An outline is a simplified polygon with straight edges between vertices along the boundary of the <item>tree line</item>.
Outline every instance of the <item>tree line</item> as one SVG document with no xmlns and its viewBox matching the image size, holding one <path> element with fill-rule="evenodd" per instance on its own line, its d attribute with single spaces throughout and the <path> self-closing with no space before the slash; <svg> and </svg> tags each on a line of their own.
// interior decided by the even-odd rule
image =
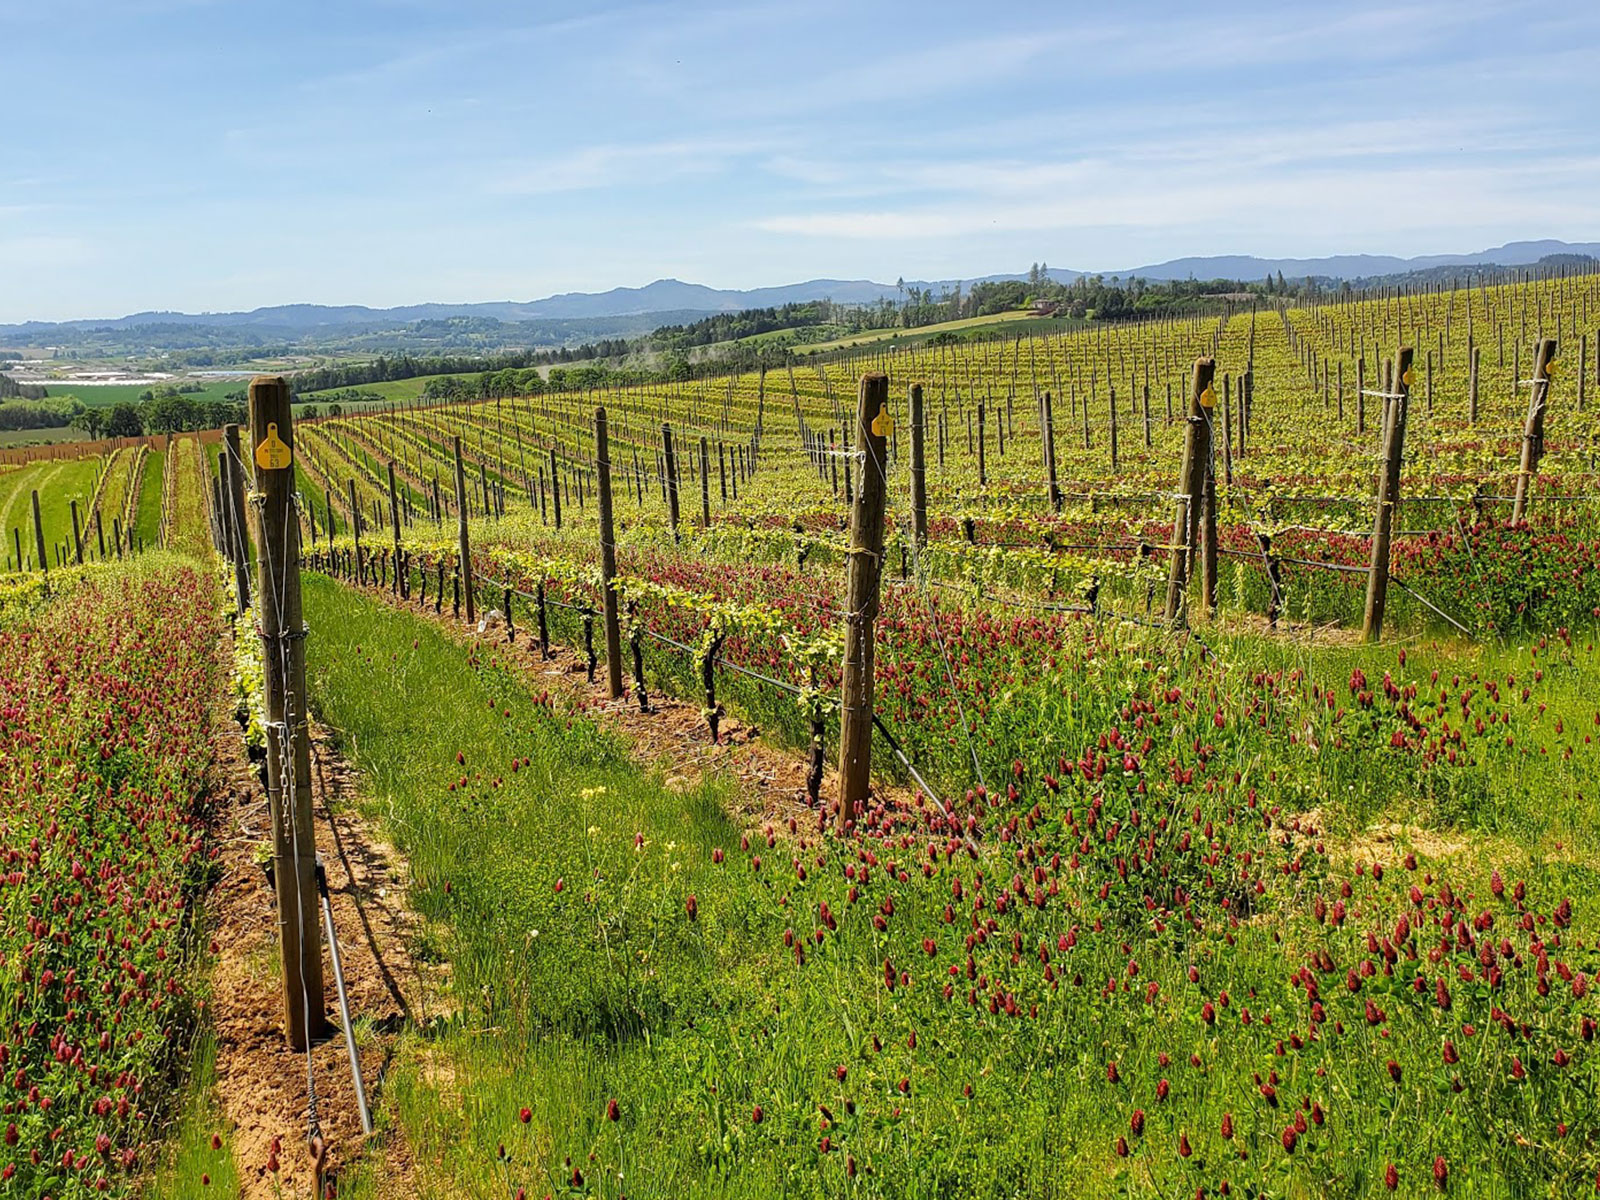
<svg viewBox="0 0 1600 1200">
<path fill-rule="evenodd" d="M 120 402 L 107 409 L 81 408 L 71 417 L 70 424 L 91 439 L 129 437 L 206 430 L 232 423 L 245 423 L 247 410 L 243 392 L 233 392 L 220 401 L 186 394 L 173 387 L 163 387 L 146 393 L 139 404 Z"/>
</svg>

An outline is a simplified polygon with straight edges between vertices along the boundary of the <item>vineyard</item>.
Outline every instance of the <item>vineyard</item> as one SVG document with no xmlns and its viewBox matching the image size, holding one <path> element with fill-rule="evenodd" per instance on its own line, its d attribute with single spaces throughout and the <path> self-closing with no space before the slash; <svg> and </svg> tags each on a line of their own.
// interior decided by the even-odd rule
<svg viewBox="0 0 1600 1200">
<path fill-rule="evenodd" d="M 1600 1189 L 1596 853 L 1600 662 L 1600 276 L 1579 271 L 1489 287 L 1473 282 L 1030 335 L 871 345 L 760 373 L 293 420 L 280 381 L 252 384 L 252 428 L 0 468 L 13 573 L 0 578 L 0 772 L 12 804 L 0 820 L 0 1200 L 126 1195 L 524 1197 L 535 1196 L 1578 1196 Z M 367 876 L 348 866 L 351 841 L 387 863 Z"/>
</svg>

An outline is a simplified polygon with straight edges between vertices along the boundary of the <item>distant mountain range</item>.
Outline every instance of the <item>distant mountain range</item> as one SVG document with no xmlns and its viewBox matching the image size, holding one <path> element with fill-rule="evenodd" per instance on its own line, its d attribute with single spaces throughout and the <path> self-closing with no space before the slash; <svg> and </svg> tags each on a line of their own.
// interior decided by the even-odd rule
<svg viewBox="0 0 1600 1200">
<path fill-rule="evenodd" d="M 376 328 L 464 317 L 515 324 L 629 318 L 628 325 L 642 324 L 636 319 L 658 313 L 666 323 L 706 314 L 824 299 L 846 304 L 866 304 L 902 295 L 900 286 L 866 280 L 815 279 L 799 283 L 745 290 L 715 288 L 663 278 L 642 287 L 621 287 L 598 293 L 569 292 L 527 302 L 429 303 L 384 309 L 306 304 L 273 306 L 246 312 L 212 313 L 143 312 L 119 318 L 0 325 L 0 345 L 48 343 L 53 332 L 163 325 L 270 331 L 276 336 L 307 335 L 357 327 Z M 1476 253 L 1405 258 L 1377 255 L 1346 255 L 1301 259 L 1267 259 L 1245 255 L 1190 257 L 1115 271 L 1088 272 L 1051 267 L 1050 278 L 1069 283 L 1087 274 L 1163 281 L 1189 278 L 1255 280 L 1281 272 L 1286 278 L 1365 279 L 1440 268 L 1527 267 L 1550 255 L 1600 256 L 1600 242 L 1517 241 Z M 964 280 L 907 281 L 904 286 L 943 291 L 954 284 L 1026 278 L 1021 274 L 1003 274 Z"/>
</svg>

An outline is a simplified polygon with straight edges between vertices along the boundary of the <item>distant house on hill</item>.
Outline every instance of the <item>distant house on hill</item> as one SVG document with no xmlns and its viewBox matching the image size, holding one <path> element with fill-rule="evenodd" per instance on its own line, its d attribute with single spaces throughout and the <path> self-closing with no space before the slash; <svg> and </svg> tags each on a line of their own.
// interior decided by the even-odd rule
<svg viewBox="0 0 1600 1200">
<path fill-rule="evenodd" d="M 1034 301 L 1031 307 L 1031 315 L 1042 317 L 1047 317 L 1056 315 L 1060 308 L 1060 301 L 1039 299 Z"/>
</svg>

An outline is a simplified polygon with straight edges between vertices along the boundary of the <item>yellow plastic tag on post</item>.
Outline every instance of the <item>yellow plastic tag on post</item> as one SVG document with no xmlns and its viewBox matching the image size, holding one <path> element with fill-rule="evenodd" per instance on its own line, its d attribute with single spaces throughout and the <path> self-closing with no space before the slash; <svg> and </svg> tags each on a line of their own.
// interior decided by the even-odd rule
<svg viewBox="0 0 1600 1200">
<path fill-rule="evenodd" d="M 1211 409 L 1215 407 L 1216 395 L 1213 387 L 1209 384 L 1201 393 L 1199 399 L 1200 406 L 1207 409 Z"/>
<path fill-rule="evenodd" d="M 873 435 L 887 439 L 892 433 L 894 426 L 893 418 L 887 405 L 885 403 L 873 420 L 870 427 Z"/>
<path fill-rule="evenodd" d="M 258 467 L 264 470 L 281 470 L 289 467 L 292 462 L 292 453 L 289 446 L 279 438 L 276 423 L 269 423 L 265 439 L 256 447 L 255 457 Z"/>
<path fill-rule="evenodd" d="M 1402 381 L 1408 388 L 1414 385 L 1415 379 L 1415 371 L 1414 367 L 1408 367 L 1402 376 Z"/>
</svg>

